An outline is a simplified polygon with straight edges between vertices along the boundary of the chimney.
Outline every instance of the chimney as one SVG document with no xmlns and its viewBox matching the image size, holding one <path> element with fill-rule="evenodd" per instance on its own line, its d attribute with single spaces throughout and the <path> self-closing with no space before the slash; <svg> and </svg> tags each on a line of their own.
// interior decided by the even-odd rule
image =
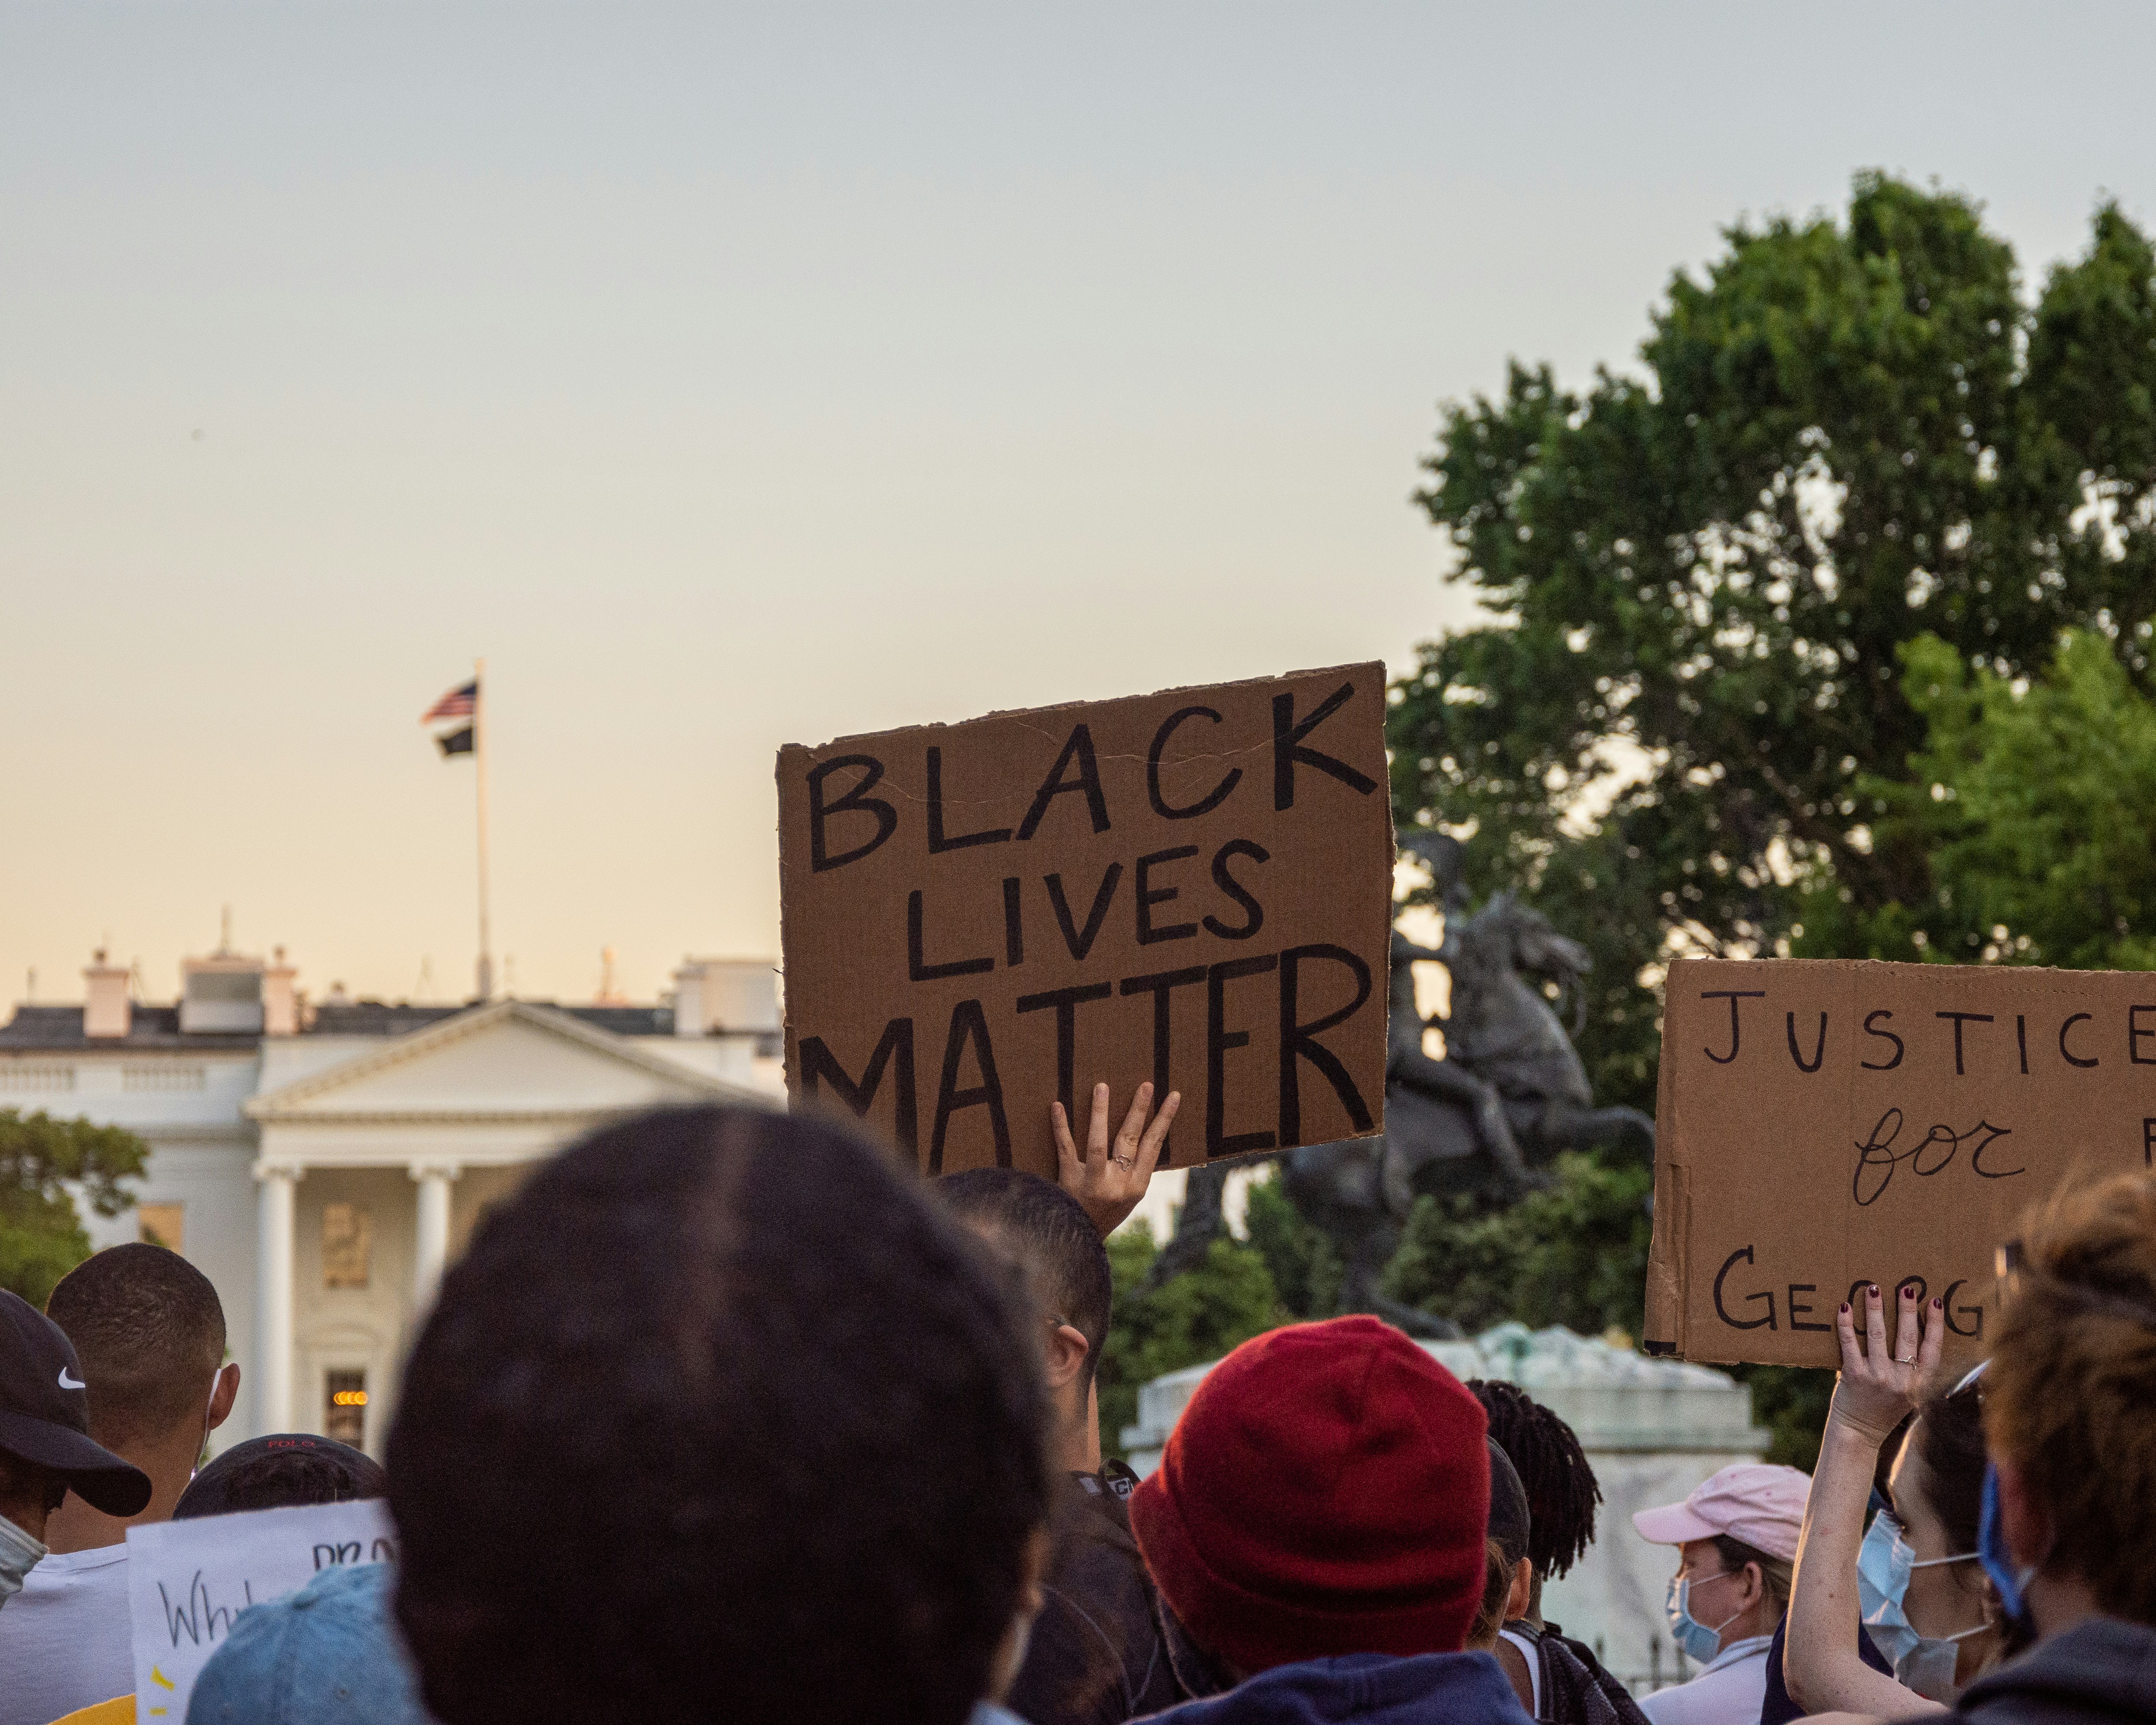
<svg viewBox="0 0 2156 1725">
<path fill-rule="evenodd" d="M 773 1034 L 780 1029 L 775 968 L 769 959 L 686 959 L 673 975 L 675 986 L 675 1029 L 678 1036 L 702 1036 L 714 1032 Z"/>
<path fill-rule="evenodd" d="M 300 1030 L 299 999 L 295 986 L 296 970 L 285 963 L 285 949 L 280 945 L 274 949 L 273 962 L 263 971 L 261 988 L 264 1034 L 276 1036 L 293 1035 Z"/>
<path fill-rule="evenodd" d="M 131 1005 L 129 988 L 130 968 L 108 963 L 106 948 L 95 949 L 92 965 L 85 968 L 85 994 L 83 1023 L 84 1035 L 92 1038 L 126 1038 L 131 1029 Z"/>
</svg>

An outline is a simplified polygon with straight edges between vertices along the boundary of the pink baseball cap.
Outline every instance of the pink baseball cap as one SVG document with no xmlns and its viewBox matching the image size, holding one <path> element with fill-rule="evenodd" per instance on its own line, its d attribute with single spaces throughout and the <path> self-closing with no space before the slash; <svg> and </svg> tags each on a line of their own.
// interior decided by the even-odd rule
<svg viewBox="0 0 2156 1725">
<path fill-rule="evenodd" d="M 1682 1502 L 1640 1511 L 1631 1517 L 1637 1532 L 1651 1543 L 1674 1545 L 1722 1536 L 1731 1537 L 1773 1557 L 1789 1561 L 1795 1559 L 1810 1477 L 1792 1466 L 1762 1464 L 1738 1464 L 1722 1469 L 1694 1489 Z"/>
</svg>

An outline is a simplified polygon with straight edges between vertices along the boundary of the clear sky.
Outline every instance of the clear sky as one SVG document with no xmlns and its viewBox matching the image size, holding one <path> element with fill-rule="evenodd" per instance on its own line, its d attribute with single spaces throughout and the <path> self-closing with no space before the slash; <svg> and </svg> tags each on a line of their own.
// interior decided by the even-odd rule
<svg viewBox="0 0 2156 1725">
<path fill-rule="evenodd" d="M 2156 221 L 2156 138 L 2145 92 L 2156 18 L 2144 6 L 1120 5 L 736 8 L 705 5 L 21 4 L 0 3 L 0 1005 L 38 969 L 41 999 L 79 999 L 79 968 L 101 938 L 169 999 L 181 956 L 211 947 L 228 902 L 243 949 L 286 944 L 308 987 L 408 996 L 427 961 L 441 997 L 468 988 L 474 945 L 470 763 L 439 760 L 416 719 L 484 653 L 490 665 L 496 940 L 523 994 L 588 999 L 609 943 L 632 994 L 651 999 L 681 954 L 776 951 L 773 753 L 781 742 L 1378 655 L 1404 670 L 1416 644 L 1466 615 L 1410 496 L 1440 400 L 1500 386 L 1507 355 L 1551 359 L 1569 380 L 1630 357 L 1671 270 L 1705 259 L 1738 215 L 1840 206 L 1853 170 L 1876 164 L 1979 196 L 2030 272 L 2080 247 L 2100 193 Z"/>
</svg>

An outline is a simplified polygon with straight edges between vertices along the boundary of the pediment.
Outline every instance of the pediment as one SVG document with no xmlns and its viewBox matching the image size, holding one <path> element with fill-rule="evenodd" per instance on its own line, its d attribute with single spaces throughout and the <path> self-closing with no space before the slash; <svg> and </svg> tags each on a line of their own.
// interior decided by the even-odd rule
<svg viewBox="0 0 2156 1725">
<path fill-rule="evenodd" d="M 299 1124 L 452 1117 L 515 1120 L 589 1117 L 665 1106 L 718 1101 L 768 1106 L 767 1100 L 693 1071 L 560 1012 L 519 1002 L 499 1002 L 465 1012 L 258 1096 L 244 1111 L 257 1121 Z"/>
</svg>

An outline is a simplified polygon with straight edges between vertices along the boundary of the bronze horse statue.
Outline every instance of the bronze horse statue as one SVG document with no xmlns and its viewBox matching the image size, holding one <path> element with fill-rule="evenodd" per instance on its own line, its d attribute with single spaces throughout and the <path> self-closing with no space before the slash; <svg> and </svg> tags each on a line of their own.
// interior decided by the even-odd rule
<svg viewBox="0 0 2156 1725">
<path fill-rule="evenodd" d="M 1583 980 L 1592 963 L 1588 952 L 1510 894 L 1498 894 L 1471 915 L 1459 880 L 1460 846 L 1445 834 L 1413 834 L 1405 845 L 1429 866 L 1448 916 L 1440 946 L 1423 947 L 1394 932 L 1391 955 L 1385 1129 L 1382 1136 L 1300 1147 L 1279 1154 L 1283 1191 L 1301 1215 L 1331 1240 L 1344 1266 L 1338 1310 L 1374 1313 L 1417 1335 L 1455 1335 L 1451 1325 L 1385 1297 L 1378 1285 L 1419 1195 L 1488 1188 L 1509 1202 L 1548 1182 L 1543 1168 L 1560 1151 L 1631 1137 L 1653 1153 L 1654 1122 L 1635 1108 L 1594 1106 L 1587 1076 L 1556 1005 L 1572 1003 L 1575 1031 L 1584 1017 Z M 1157 1286 L 1199 1260 L 1224 1226 L 1221 1203 L 1228 1168 L 1219 1163 L 1192 1170 L 1175 1235 L 1155 1261 L 1149 1281 Z M 1444 963 L 1452 978 L 1450 1014 L 1424 1020 L 1415 1002 L 1412 964 L 1423 959 Z M 1433 1058 L 1422 1046 L 1426 1028 L 1443 1030 L 1445 1056 Z"/>
</svg>

